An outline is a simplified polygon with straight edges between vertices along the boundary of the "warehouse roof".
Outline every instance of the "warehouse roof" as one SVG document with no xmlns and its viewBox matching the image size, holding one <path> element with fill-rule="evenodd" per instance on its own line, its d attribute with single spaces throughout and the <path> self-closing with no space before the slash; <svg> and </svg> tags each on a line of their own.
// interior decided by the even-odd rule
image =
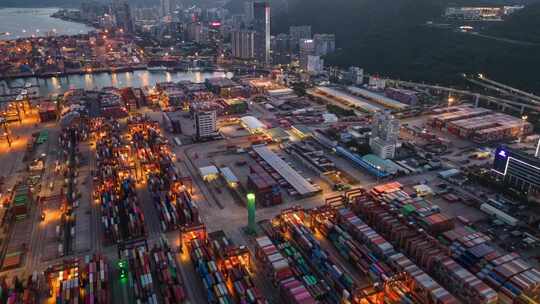
<svg viewBox="0 0 540 304">
<path fill-rule="evenodd" d="M 285 89 L 280 89 L 268 90 L 268 95 L 273 96 L 279 96 L 295 94 L 293 90 L 288 88 L 283 88 Z"/>
<path fill-rule="evenodd" d="M 360 88 L 350 86 L 346 88 L 350 92 L 375 101 L 376 102 L 380 103 L 385 106 L 390 108 L 400 110 L 408 108 L 409 106 L 396 100 L 387 97 L 383 95 L 372 92 L 371 91 Z"/>
<path fill-rule="evenodd" d="M 379 106 L 370 103 L 366 100 L 360 98 L 346 93 L 333 88 L 328 87 L 324 87 L 318 86 L 320 87 L 316 87 L 317 90 L 324 93 L 324 94 L 329 95 L 335 98 L 340 99 L 349 104 L 354 105 L 369 112 L 376 112 L 382 110 L 383 108 Z"/>
<path fill-rule="evenodd" d="M 218 174 L 218 170 L 215 166 L 211 165 L 212 166 L 200 167 L 199 169 L 200 173 L 203 178 L 209 176 L 213 175 L 217 175 Z"/>
<path fill-rule="evenodd" d="M 267 134 L 271 136 L 273 140 L 278 141 L 288 140 L 290 136 L 284 129 L 280 127 L 276 127 L 276 128 L 269 129 L 267 132 Z"/>
<path fill-rule="evenodd" d="M 222 167 L 219 169 L 221 172 L 221 173 L 225 179 L 228 183 L 237 183 L 239 182 L 238 178 L 237 178 L 229 167 Z"/>
<path fill-rule="evenodd" d="M 402 170 L 399 166 L 391 161 L 392 160 L 383 159 L 376 155 L 372 154 L 368 154 L 362 157 L 362 159 L 366 162 L 372 165 L 380 170 L 390 174 L 394 174 L 399 171 Z"/>
<path fill-rule="evenodd" d="M 286 180 L 301 196 L 306 195 L 314 193 L 320 190 L 316 188 L 278 156 L 265 145 L 261 145 L 259 146 L 253 146 L 254 151 Z"/>
<path fill-rule="evenodd" d="M 245 116 L 241 118 L 242 123 L 249 129 L 253 130 L 260 129 L 265 129 L 266 127 L 260 120 L 255 117 L 251 116 Z"/>
</svg>

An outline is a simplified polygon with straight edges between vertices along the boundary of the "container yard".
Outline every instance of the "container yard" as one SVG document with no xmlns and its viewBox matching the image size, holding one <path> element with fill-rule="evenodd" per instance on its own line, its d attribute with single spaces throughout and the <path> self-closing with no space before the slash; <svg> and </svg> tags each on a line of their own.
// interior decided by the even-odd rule
<svg viewBox="0 0 540 304">
<path fill-rule="evenodd" d="M 347 271 L 337 264 L 335 257 L 328 254 L 328 252 L 322 248 L 312 232 L 304 224 L 305 214 L 303 210 L 294 208 L 295 209 L 284 210 L 279 217 L 272 219 L 274 232 L 268 231 L 269 236 L 273 235 L 277 241 L 280 238 L 287 239 L 290 249 L 285 251 L 295 251 L 302 256 L 301 265 L 309 267 L 313 271 L 313 275 L 303 278 L 304 282 L 308 285 L 308 291 L 311 285 L 317 285 L 319 280 L 321 282 L 320 286 L 311 294 L 315 298 L 329 302 L 350 301 L 357 287 L 357 283 Z M 289 252 L 288 256 L 294 255 Z"/>
<path fill-rule="evenodd" d="M 194 238 L 188 241 L 187 246 L 189 249 L 190 256 L 196 270 L 203 283 L 208 303 L 253 303 L 260 304 L 267 303 L 262 296 L 260 292 L 254 284 L 252 278 L 253 274 L 251 270 L 251 256 L 249 250 L 244 246 L 237 246 L 221 231 L 209 233 L 208 237 L 205 233 L 200 233 Z"/>
<path fill-rule="evenodd" d="M 45 271 L 45 275 L 50 291 L 50 296 L 54 298 L 56 303 L 97 303 L 101 304 L 114 303 L 111 299 L 110 275 L 108 261 L 102 256 L 97 254 L 92 256 L 87 256 L 81 259 L 67 260 L 60 264 L 51 266 Z"/>
<path fill-rule="evenodd" d="M 3 299 L 1 303 L 12 304 L 19 303 L 38 304 L 39 302 L 41 288 L 44 282 L 40 279 L 42 278 L 36 274 L 34 274 L 29 276 L 26 280 L 22 280 L 17 277 L 15 277 L 8 282 L 6 278 L 4 277 L 0 279 L 0 298 Z"/>
<path fill-rule="evenodd" d="M 96 157 L 98 170 L 94 179 L 94 197 L 100 204 L 102 222 L 105 240 L 109 243 L 115 243 L 125 240 L 146 236 L 146 229 L 144 225 L 144 216 L 139 206 L 135 186 L 137 174 L 132 149 L 122 139 L 122 134 L 119 123 L 102 120 L 96 123 L 99 127 L 95 133 L 96 139 Z"/>
<path fill-rule="evenodd" d="M 345 74 L 335 73 L 340 85 L 327 84 L 324 78 L 306 82 L 307 94 L 317 98 L 298 97 L 292 88 L 269 93 L 264 89 L 242 91 L 243 97 L 232 98 L 247 87 L 222 78 L 197 84 L 173 79 L 145 89 L 110 87 L 88 91 L 82 89 L 48 99 L 41 108 L 30 108 L 36 119 L 28 123 L 26 113 L 9 126 L 13 141 L 5 147 L 14 157 L 0 157 L 0 164 L 23 160 L 22 166 L 8 166 L 0 180 L 3 201 L 0 252 L 2 263 L 0 282 L 0 303 L 101 303 L 330 304 L 531 304 L 540 303 L 540 273 L 537 269 L 540 237 L 535 230 L 540 222 L 533 204 L 526 205 L 492 188 L 502 182 L 489 169 L 490 156 L 499 152 L 478 142 L 518 138 L 531 131 L 526 116 L 520 119 L 489 109 L 461 105 L 455 107 L 443 105 L 447 98 L 462 103 L 470 99 L 446 96 L 426 90 L 402 90 L 395 81 L 386 86 L 362 86 Z M 375 156 L 372 114 L 387 108 L 400 113 L 390 156 Z M 208 122 L 219 136 L 200 141 L 189 132 L 205 123 L 195 112 L 202 109 L 218 111 Z M 535 141 L 501 143 L 517 150 L 537 149 Z M 280 79 L 282 70 L 271 70 L 269 77 Z M 392 159 L 407 170 L 398 170 L 390 165 Z M 449 139 L 437 128 L 457 136 Z M 148 98 L 156 107 L 144 107 Z M 177 56 L 178 50 L 170 49 L 171 58 Z M 356 184 L 366 187 L 349 190 Z"/>
<path fill-rule="evenodd" d="M 521 119 L 505 114 L 492 112 L 494 111 L 481 108 L 474 108 L 467 106 L 452 107 L 440 114 L 436 114 L 429 117 L 428 123 L 437 128 L 443 128 L 449 132 L 459 137 L 471 139 L 477 142 L 491 142 L 506 139 L 511 139 L 525 136 L 533 131 L 533 125 Z"/>
<path fill-rule="evenodd" d="M 400 183 L 390 183 L 373 188 L 370 192 L 355 198 L 352 202 L 352 208 L 356 213 L 395 246 L 415 262 L 445 288 L 464 302 L 497 303 L 526 303 L 537 300 L 540 294 L 538 288 L 538 272 L 516 254 L 508 254 L 492 246 L 488 237 L 469 228 L 455 228 L 447 223 L 447 216 L 417 201 L 402 191 Z M 433 215 L 438 215 L 438 220 L 433 220 Z M 389 262 L 390 266 L 397 262 Z M 425 218 L 432 218 L 428 222 Z"/>
<path fill-rule="evenodd" d="M 174 253 L 168 243 L 165 239 L 161 239 L 157 244 L 149 248 L 146 241 L 135 241 L 126 243 L 119 247 L 119 253 L 120 259 L 118 263 L 120 270 L 120 280 L 128 285 L 128 289 L 137 303 L 183 303 L 186 298 L 186 294 L 183 281 L 176 261 L 174 257 Z"/>
<path fill-rule="evenodd" d="M 128 129 L 131 146 L 136 155 L 135 160 L 136 170 L 143 175 L 142 179 L 146 178 L 147 188 L 153 201 L 155 208 L 159 212 L 160 225 L 162 231 L 170 231 L 175 230 L 184 225 L 192 225 L 200 223 L 198 210 L 191 198 L 191 182 L 190 178 L 182 178 L 178 169 L 174 166 L 175 156 L 170 150 L 168 142 L 161 134 L 158 123 L 142 116 L 131 117 L 128 123 Z"/>
</svg>

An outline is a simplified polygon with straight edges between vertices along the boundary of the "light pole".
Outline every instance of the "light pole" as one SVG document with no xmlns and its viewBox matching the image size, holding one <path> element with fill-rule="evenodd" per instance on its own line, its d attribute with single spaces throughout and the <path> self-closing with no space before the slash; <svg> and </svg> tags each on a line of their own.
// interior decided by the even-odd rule
<svg viewBox="0 0 540 304">
<path fill-rule="evenodd" d="M 526 120 L 527 122 L 528 116 L 526 115 L 524 115 L 520 118 L 522 118 L 522 122 L 519 136 L 518 141 L 518 143 L 521 143 L 523 135 L 524 135 L 524 131 Z"/>
<path fill-rule="evenodd" d="M 256 229 L 255 224 L 255 194 L 253 193 L 248 193 L 247 195 L 247 199 L 248 205 L 247 203 L 248 215 L 248 223 L 247 232 L 250 233 L 255 233 Z"/>
</svg>

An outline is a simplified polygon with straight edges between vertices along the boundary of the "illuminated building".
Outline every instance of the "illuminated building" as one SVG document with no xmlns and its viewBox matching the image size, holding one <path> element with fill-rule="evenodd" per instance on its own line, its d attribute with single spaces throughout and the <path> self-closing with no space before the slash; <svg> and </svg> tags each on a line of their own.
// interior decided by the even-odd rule
<svg viewBox="0 0 540 304">
<path fill-rule="evenodd" d="M 232 32 L 232 53 L 234 57 L 244 59 L 250 59 L 254 57 L 254 40 L 255 32 L 250 30 L 239 30 Z"/>
<path fill-rule="evenodd" d="M 255 31 L 255 56 L 258 61 L 266 65 L 270 64 L 270 7 L 269 3 L 265 2 L 254 2 L 253 5 L 253 28 Z"/>
<path fill-rule="evenodd" d="M 523 152 L 511 149 L 505 146 L 500 146 L 496 151 L 493 166 L 493 170 L 501 176 L 507 184 L 526 193 L 538 193 L 540 190 L 540 158 L 534 156 Z"/>
<path fill-rule="evenodd" d="M 216 111 L 201 111 L 203 110 L 195 112 L 195 117 L 196 135 L 198 139 L 208 138 L 217 135 L 217 116 Z"/>
<path fill-rule="evenodd" d="M 335 35 L 333 34 L 315 34 L 313 37 L 314 42 L 315 54 L 319 56 L 323 56 L 334 52 L 335 50 Z"/>
</svg>

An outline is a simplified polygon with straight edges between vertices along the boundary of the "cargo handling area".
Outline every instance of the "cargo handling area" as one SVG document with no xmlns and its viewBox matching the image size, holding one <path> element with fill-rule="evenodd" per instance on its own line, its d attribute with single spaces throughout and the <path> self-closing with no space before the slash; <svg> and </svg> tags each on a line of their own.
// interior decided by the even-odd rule
<svg viewBox="0 0 540 304">
<path fill-rule="evenodd" d="M 3 126 L 13 135 L 0 148 L 13 154 L 0 154 L 0 165 L 7 173 L 0 180 L 0 304 L 60 303 L 65 304 L 170 304 L 174 303 L 247 304 L 540 304 L 539 237 L 531 227 L 538 224 L 530 206 L 512 202 L 493 192 L 473 194 L 474 171 L 454 166 L 460 156 L 476 166 L 491 157 L 493 151 L 476 147 L 445 154 L 452 167 L 410 143 L 390 143 L 392 139 L 409 137 L 437 148 L 445 140 L 436 128 L 409 126 L 401 128 L 393 113 L 387 112 L 368 117 L 348 118 L 337 122 L 321 105 L 297 96 L 284 98 L 290 103 L 303 103 L 311 108 L 296 114 L 249 102 L 237 114 L 218 117 L 211 113 L 191 112 L 188 101 L 180 99 L 188 110 L 173 111 L 126 94 L 127 102 L 111 88 L 93 93 L 83 90 L 66 93 L 59 106 L 53 102 L 39 107 L 22 102 L 16 120 Z M 499 172 L 517 175 L 525 173 L 520 152 L 502 145 L 495 150 Z M 447 125 L 462 121 L 461 112 L 495 115 L 493 110 L 450 108 L 430 112 Z M 397 157 L 382 159 L 367 148 L 375 120 L 381 124 L 375 146 Z M 215 138 L 200 139 L 186 130 L 194 129 L 196 133 L 213 124 L 221 124 Z M 210 98 L 204 84 L 164 83 L 162 87 L 193 89 Z M 323 122 L 317 117 L 317 126 L 307 126 L 313 112 L 330 120 Z M 258 123 L 248 128 L 239 123 L 245 116 Z M 167 97 L 165 92 L 152 90 L 157 100 Z"/>
</svg>

